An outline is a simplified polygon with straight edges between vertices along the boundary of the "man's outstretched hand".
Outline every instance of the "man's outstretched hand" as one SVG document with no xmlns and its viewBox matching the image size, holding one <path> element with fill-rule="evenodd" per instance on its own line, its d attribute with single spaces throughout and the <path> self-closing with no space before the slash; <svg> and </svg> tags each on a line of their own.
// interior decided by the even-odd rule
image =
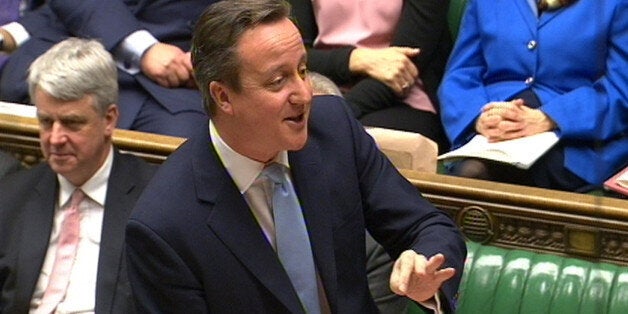
<svg viewBox="0 0 628 314">
<path fill-rule="evenodd" d="M 391 275 L 390 282 L 390 287 L 393 292 L 399 295 L 406 296 L 418 302 L 424 302 L 434 297 L 444 282 L 454 276 L 455 272 L 455 268 L 447 268 L 439 269 L 445 261 L 445 256 L 439 253 L 433 256 L 428 259 L 412 250 L 405 250 L 395 262 Z"/>
</svg>

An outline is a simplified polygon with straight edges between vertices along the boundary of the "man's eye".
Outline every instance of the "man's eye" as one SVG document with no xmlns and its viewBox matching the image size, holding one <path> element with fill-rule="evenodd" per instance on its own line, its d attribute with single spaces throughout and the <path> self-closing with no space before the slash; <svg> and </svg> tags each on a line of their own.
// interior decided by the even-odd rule
<svg viewBox="0 0 628 314">
<path fill-rule="evenodd" d="M 49 128 L 52 124 L 53 123 L 51 119 L 41 119 L 41 118 L 37 121 L 39 121 L 39 123 L 42 127 Z"/>
<path fill-rule="evenodd" d="M 302 67 L 304 68 L 299 69 L 299 76 L 302 78 L 300 79 L 304 79 L 306 78 L 308 73 L 308 69 L 306 67 Z"/>
<path fill-rule="evenodd" d="M 74 130 L 75 130 L 81 127 L 82 123 L 81 121 L 69 120 L 71 121 L 65 121 L 64 120 L 63 125 L 69 129 Z"/>
<path fill-rule="evenodd" d="M 285 80 L 285 78 L 283 77 L 279 77 L 274 79 L 270 82 L 271 87 L 272 86 L 278 86 L 282 84 Z"/>
</svg>

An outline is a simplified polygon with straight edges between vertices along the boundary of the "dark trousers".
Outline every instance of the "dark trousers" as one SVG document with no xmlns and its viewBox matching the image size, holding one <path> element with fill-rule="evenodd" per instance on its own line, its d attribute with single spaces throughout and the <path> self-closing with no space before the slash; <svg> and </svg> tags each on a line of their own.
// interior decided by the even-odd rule
<svg viewBox="0 0 628 314">
<path fill-rule="evenodd" d="M 447 167 L 448 173 L 453 175 L 487 180 L 508 183 L 552 189 L 574 192 L 584 193 L 595 189 L 596 187 L 577 176 L 572 172 L 564 167 L 564 149 L 560 143 L 551 149 L 536 162 L 527 170 L 522 169 L 503 163 L 473 158 L 465 159 L 451 164 Z"/>
</svg>

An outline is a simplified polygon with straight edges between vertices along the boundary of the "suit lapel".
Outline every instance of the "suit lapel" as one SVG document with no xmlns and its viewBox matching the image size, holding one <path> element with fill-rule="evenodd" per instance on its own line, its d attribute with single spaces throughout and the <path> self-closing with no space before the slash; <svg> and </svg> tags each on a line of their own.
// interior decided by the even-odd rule
<svg viewBox="0 0 628 314">
<path fill-rule="evenodd" d="M 207 222 L 208 227 L 256 278 L 292 313 L 303 313 L 299 299 L 279 261 L 275 252 L 264 236 L 249 207 L 220 161 L 210 141 L 197 141 L 190 144 L 196 145 L 193 151 L 198 153 L 193 157 L 194 178 L 196 193 L 201 203 L 207 204 L 209 211 Z"/>
<path fill-rule="evenodd" d="M 115 292 L 121 278 L 120 273 L 123 260 L 124 242 L 124 232 L 128 217 L 138 196 L 134 189 L 137 183 L 137 177 L 133 176 L 134 171 L 129 163 L 122 162 L 120 154 L 115 151 L 111 172 L 109 177 L 103 221 L 99 254 L 97 275 L 95 312 L 111 313 Z"/>
<path fill-rule="evenodd" d="M 512 1 L 517 8 L 516 9 L 522 17 L 525 23 L 532 35 L 536 35 L 538 26 L 539 20 L 534 14 L 527 1 L 523 0 L 519 1 Z M 509 9 L 506 9 L 505 12 L 513 12 Z"/>
<path fill-rule="evenodd" d="M 334 309 L 337 303 L 337 275 L 335 265 L 335 259 L 332 224 L 333 216 L 330 211 L 334 209 L 329 202 L 331 196 L 328 188 L 328 179 L 322 171 L 322 160 L 318 146 L 311 138 L 302 150 L 289 154 L 292 175 L 296 191 L 302 206 L 311 243 L 318 273 L 321 278 L 330 307 Z"/>
<path fill-rule="evenodd" d="M 25 204 L 23 218 L 28 223 L 24 223 L 21 235 L 21 242 L 25 244 L 22 248 L 18 256 L 17 287 L 16 299 L 24 301 L 27 306 L 30 303 L 47 251 L 52 229 L 52 223 L 54 214 L 56 195 L 58 186 L 55 174 L 46 164 L 42 175 L 42 179 L 38 182 L 34 189 L 32 196 Z"/>
<path fill-rule="evenodd" d="M 534 16 L 534 14 L 529 5 L 527 1 L 513 1 L 525 21 L 532 35 L 536 34 L 538 29 L 542 27 L 557 16 L 563 12 L 566 8 L 561 8 L 557 10 L 547 11 L 543 12 L 538 18 Z M 510 13 L 510 10 L 505 11 Z"/>
<path fill-rule="evenodd" d="M 561 9 L 550 11 L 545 12 L 540 16 L 539 23 L 539 28 L 541 28 L 544 26 L 557 16 L 564 12 L 565 8 L 561 8 Z"/>
</svg>

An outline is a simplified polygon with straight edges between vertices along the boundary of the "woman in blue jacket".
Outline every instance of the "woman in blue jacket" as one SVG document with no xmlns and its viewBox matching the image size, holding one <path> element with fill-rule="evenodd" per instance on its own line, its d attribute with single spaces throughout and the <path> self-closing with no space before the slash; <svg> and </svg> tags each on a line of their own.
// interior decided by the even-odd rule
<svg viewBox="0 0 628 314">
<path fill-rule="evenodd" d="M 602 182 L 628 162 L 628 0 L 541 0 L 538 8 L 536 0 L 469 0 L 454 49 L 448 63 L 444 78 L 438 93 L 441 104 L 443 125 L 454 148 L 463 145 L 477 133 L 484 135 L 491 141 L 500 141 L 552 130 L 559 135 L 560 141 L 527 171 L 503 165 L 469 158 L 456 164 L 449 169 L 457 175 L 566 190 L 583 192 L 601 186 Z"/>
</svg>

